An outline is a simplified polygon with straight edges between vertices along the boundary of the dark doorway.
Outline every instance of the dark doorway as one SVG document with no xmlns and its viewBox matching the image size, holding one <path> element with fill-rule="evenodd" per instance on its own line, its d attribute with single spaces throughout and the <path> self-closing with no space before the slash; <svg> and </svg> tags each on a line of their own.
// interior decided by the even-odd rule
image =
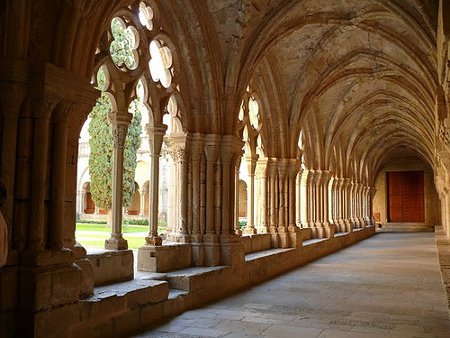
<svg viewBox="0 0 450 338">
<path fill-rule="evenodd" d="M 425 221 L 424 212 L 424 171 L 403 171 L 401 172 L 388 172 L 387 175 L 388 199 L 388 222 L 407 222 L 422 223 Z"/>
</svg>

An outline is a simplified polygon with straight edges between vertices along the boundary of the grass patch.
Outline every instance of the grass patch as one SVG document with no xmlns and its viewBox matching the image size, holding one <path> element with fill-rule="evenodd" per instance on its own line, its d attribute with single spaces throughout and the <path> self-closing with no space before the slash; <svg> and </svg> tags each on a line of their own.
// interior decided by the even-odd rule
<svg viewBox="0 0 450 338">
<path fill-rule="evenodd" d="M 76 223 L 76 240 L 82 245 L 88 248 L 104 248 L 105 240 L 110 237 L 111 229 L 107 224 L 102 224 L 94 223 L 90 224 L 84 223 Z M 149 230 L 149 226 L 143 225 L 123 225 L 122 229 L 124 236 L 123 236 L 128 242 L 129 249 L 137 249 L 145 244 L 145 237 Z M 160 233 L 166 230 L 166 223 L 161 222 L 163 226 L 159 226 L 158 230 Z"/>
</svg>

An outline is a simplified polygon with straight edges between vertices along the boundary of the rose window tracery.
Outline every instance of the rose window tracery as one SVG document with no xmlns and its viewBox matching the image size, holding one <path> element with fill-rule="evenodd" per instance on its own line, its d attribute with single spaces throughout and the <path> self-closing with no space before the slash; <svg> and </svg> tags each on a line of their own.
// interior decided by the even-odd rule
<svg viewBox="0 0 450 338">
<path fill-rule="evenodd" d="M 138 56 L 137 49 L 139 46 L 139 40 L 138 33 L 135 27 L 126 25 L 124 21 L 120 17 L 116 17 L 111 20 L 111 31 L 113 38 L 113 40 L 110 45 L 110 55 L 115 65 L 119 68 L 124 66 L 130 70 L 136 69 L 138 65 Z"/>
</svg>

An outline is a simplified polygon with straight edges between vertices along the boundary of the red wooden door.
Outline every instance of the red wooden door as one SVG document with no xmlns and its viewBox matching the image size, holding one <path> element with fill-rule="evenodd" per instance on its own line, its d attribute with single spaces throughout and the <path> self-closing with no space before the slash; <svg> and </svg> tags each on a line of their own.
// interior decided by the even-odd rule
<svg viewBox="0 0 450 338">
<path fill-rule="evenodd" d="M 407 171 L 403 172 L 387 172 L 388 200 L 388 216 L 389 222 L 424 222 L 424 175 L 423 171 Z"/>
</svg>

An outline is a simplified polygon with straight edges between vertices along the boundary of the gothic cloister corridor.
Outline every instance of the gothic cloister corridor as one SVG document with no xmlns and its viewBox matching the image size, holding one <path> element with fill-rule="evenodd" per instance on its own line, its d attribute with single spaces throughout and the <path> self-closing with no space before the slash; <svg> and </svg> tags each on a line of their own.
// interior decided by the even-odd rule
<svg viewBox="0 0 450 338">
<path fill-rule="evenodd" d="M 47 338 L 126 337 L 153 328 L 149 335 L 226 335 L 325 336 L 374 334 L 380 336 L 445 336 L 450 302 L 450 0 L 0 0 L 0 338 L 19 337 Z"/>
<path fill-rule="evenodd" d="M 300 338 L 319 337 L 339 338 L 388 337 L 396 338 L 417 337 L 449 337 L 450 323 L 444 289 L 442 283 L 435 243 L 434 233 L 381 233 L 332 255 L 328 256 L 223 300 L 198 309 L 186 312 L 151 331 L 140 334 L 134 338 L 158 337 L 267 337 Z"/>
</svg>

